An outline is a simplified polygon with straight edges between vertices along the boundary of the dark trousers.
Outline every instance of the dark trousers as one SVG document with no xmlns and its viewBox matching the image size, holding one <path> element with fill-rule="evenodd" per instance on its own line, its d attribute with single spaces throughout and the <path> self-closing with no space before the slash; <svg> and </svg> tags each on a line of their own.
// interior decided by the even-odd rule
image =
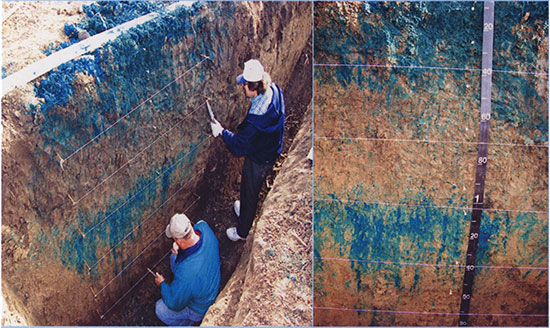
<svg viewBox="0 0 550 328">
<path fill-rule="evenodd" d="M 258 200 L 262 185 L 265 180 L 268 173 L 272 166 L 272 164 L 259 164 L 255 163 L 248 158 L 246 158 L 243 166 L 240 190 L 240 215 L 238 219 L 237 234 L 243 238 L 247 237 L 252 226 L 258 204 Z"/>
</svg>

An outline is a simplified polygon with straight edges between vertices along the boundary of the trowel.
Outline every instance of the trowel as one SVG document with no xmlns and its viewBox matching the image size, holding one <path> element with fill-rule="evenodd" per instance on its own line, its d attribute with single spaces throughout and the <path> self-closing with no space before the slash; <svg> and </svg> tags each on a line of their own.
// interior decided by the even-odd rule
<svg viewBox="0 0 550 328">
<path fill-rule="evenodd" d="M 216 121 L 212 110 L 210 105 L 209 104 L 208 100 L 207 98 L 206 102 L 208 110 L 209 115 L 212 122 L 215 122 Z"/>
</svg>

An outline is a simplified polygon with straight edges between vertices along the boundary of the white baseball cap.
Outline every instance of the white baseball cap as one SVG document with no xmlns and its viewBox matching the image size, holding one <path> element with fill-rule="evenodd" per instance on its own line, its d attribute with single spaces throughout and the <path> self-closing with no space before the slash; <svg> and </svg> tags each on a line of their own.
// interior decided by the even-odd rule
<svg viewBox="0 0 550 328">
<path fill-rule="evenodd" d="M 253 59 L 246 62 L 245 61 L 243 73 L 236 78 L 237 84 L 242 84 L 248 82 L 257 82 L 263 79 L 264 73 L 265 73 L 263 65 L 257 60 Z"/>
<path fill-rule="evenodd" d="M 176 238 L 180 239 L 186 237 L 190 233 L 193 228 L 191 222 L 185 214 L 176 214 L 171 218 L 170 222 L 167 226 L 165 231 L 167 238 Z"/>
</svg>

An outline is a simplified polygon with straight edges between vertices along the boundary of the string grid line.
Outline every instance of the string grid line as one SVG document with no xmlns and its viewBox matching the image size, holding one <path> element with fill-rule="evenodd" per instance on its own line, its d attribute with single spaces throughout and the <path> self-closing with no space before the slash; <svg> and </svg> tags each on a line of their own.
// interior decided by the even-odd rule
<svg viewBox="0 0 550 328">
<path fill-rule="evenodd" d="M 127 113 L 122 116 L 116 121 L 101 132 L 92 138 L 68 156 L 61 161 L 67 161 L 77 153 L 86 147 L 92 142 L 98 138 L 120 122 L 136 110 L 141 107 L 147 102 L 153 98 L 168 87 L 186 75 L 205 61 L 210 57 L 205 57 L 205 58 L 181 74 L 173 80 L 158 90 L 152 95 L 140 103 Z"/>
<path fill-rule="evenodd" d="M 147 185 L 131 197 L 125 202 L 99 222 L 91 228 L 87 230 L 84 234 L 85 235 L 97 228 L 97 227 L 103 223 L 121 208 L 127 204 L 133 199 L 143 192 L 146 189 L 154 182 L 155 182 L 165 173 L 172 169 L 172 168 L 178 164 L 194 151 L 202 144 L 206 141 L 211 139 L 213 136 L 209 136 L 198 144 L 191 150 L 187 152 L 184 156 L 166 169 L 162 173 L 158 173 L 157 177 L 154 179 Z"/>
<path fill-rule="evenodd" d="M 326 67 L 355 67 L 378 68 L 394 68 L 415 69 L 438 70 L 453 70 L 464 71 L 481 72 L 484 71 L 480 68 L 457 67 L 435 66 L 409 65 L 401 65 L 379 64 L 356 64 L 334 63 L 314 63 L 313 66 Z M 538 75 L 545 77 L 549 75 L 547 72 L 541 72 L 519 71 L 506 70 L 498 69 L 493 69 L 492 72 L 508 73 L 513 74 Z"/>
<path fill-rule="evenodd" d="M 384 261 L 362 260 L 357 259 L 335 258 L 331 258 L 315 256 L 316 259 L 330 261 L 356 262 L 362 263 L 379 264 L 390 265 L 413 266 L 438 267 L 464 268 L 467 266 L 463 264 L 455 264 L 457 265 L 449 264 L 443 264 L 421 263 L 400 262 Z M 527 270 L 537 270 L 546 271 L 549 269 L 546 267 L 534 267 L 494 266 L 490 266 L 476 265 L 475 268 L 490 269 L 501 269 L 508 270 L 506 269 Z"/>
<path fill-rule="evenodd" d="M 394 142 L 405 142 L 426 143 L 430 143 L 435 144 L 439 143 L 444 144 L 456 144 L 481 145 L 508 146 L 515 147 L 531 147 L 548 148 L 548 145 L 540 144 L 525 144 L 503 143 L 486 142 L 462 141 L 441 140 L 419 139 L 410 139 L 388 138 L 378 138 L 356 137 L 338 137 L 318 136 L 314 136 L 315 139 L 326 140 L 348 140 L 371 141 Z"/>
<path fill-rule="evenodd" d="M 318 201 L 333 202 L 362 203 L 371 205 L 394 206 L 419 207 L 430 208 L 456 209 L 457 210 L 480 210 L 484 211 L 505 212 L 529 213 L 542 214 L 547 214 L 549 211 L 540 211 L 518 210 L 511 210 L 488 208 L 484 208 L 462 207 L 442 206 L 438 206 L 418 204 L 395 203 L 383 202 L 371 202 L 356 200 L 348 200 L 324 198 L 317 198 L 314 200 Z"/>
<path fill-rule="evenodd" d="M 460 316 L 460 313 L 431 312 L 423 312 L 405 311 L 369 309 L 352 309 L 346 308 L 324 307 L 317 307 L 313 306 L 314 309 L 324 310 L 347 311 L 363 312 L 378 313 L 403 314 L 424 315 L 456 316 Z M 492 314 L 474 313 L 470 313 L 467 315 L 476 316 L 484 316 L 507 317 L 548 317 L 548 314 Z"/>
<path fill-rule="evenodd" d="M 112 251 L 123 243 L 130 236 L 139 228 L 152 217 L 157 212 L 169 201 L 179 192 L 185 187 L 196 177 L 201 173 L 204 172 L 204 169 L 199 172 L 199 173 L 195 175 L 190 179 L 181 187 L 176 191 L 166 200 L 158 207 L 145 219 L 136 227 L 134 229 L 124 236 L 122 240 L 114 246 L 108 251 L 98 260 L 94 264 L 89 267 L 88 272 L 89 272 L 107 257 Z M 184 211 L 184 212 L 194 205 L 201 197 L 197 197 Z"/>
<path fill-rule="evenodd" d="M 105 183 L 117 173 L 133 161 L 156 143 L 160 139 L 165 136 L 177 126 L 187 120 L 188 117 L 193 114 L 198 110 L 198 106 L 193 112 L 188 114 L 178 122 L 174 124 L 166 131 L 160 135 L 151 143 L 145 147 L 140 151 L 132 158 L 122 165 L 105 179 L 89 190 L 82 196 L 77 200 L 73 202 L 73 205 L 76 205 L 87 196 L 97 189 L 99 187 Z"/>
</svg>

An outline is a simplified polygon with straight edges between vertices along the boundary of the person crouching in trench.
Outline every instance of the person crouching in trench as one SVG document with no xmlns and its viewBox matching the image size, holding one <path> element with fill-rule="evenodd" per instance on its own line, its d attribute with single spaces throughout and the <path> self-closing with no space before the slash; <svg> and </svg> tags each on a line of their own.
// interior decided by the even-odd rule
<svg viewBox="0 0 550 328">
<path fill-rule="evenodd" d="M 217 238 L 206 222 L 201 220 L 193 227 L 186 214 L 175 214 L 171 219 L 165 230 L 166 236 L 174 240 L 170 262 L 170 266 L 175 278 L 169 285 L 161 274 L 156 273 L 155 283 L 160 287 L 162 298 L 156 302 L 156 314 L 159 319 L 169 326 L 182 326 L 193 325 L 201 321 L 208 309 L 216 299 L 220 284 L 220 261 Z"/>
</svg>

